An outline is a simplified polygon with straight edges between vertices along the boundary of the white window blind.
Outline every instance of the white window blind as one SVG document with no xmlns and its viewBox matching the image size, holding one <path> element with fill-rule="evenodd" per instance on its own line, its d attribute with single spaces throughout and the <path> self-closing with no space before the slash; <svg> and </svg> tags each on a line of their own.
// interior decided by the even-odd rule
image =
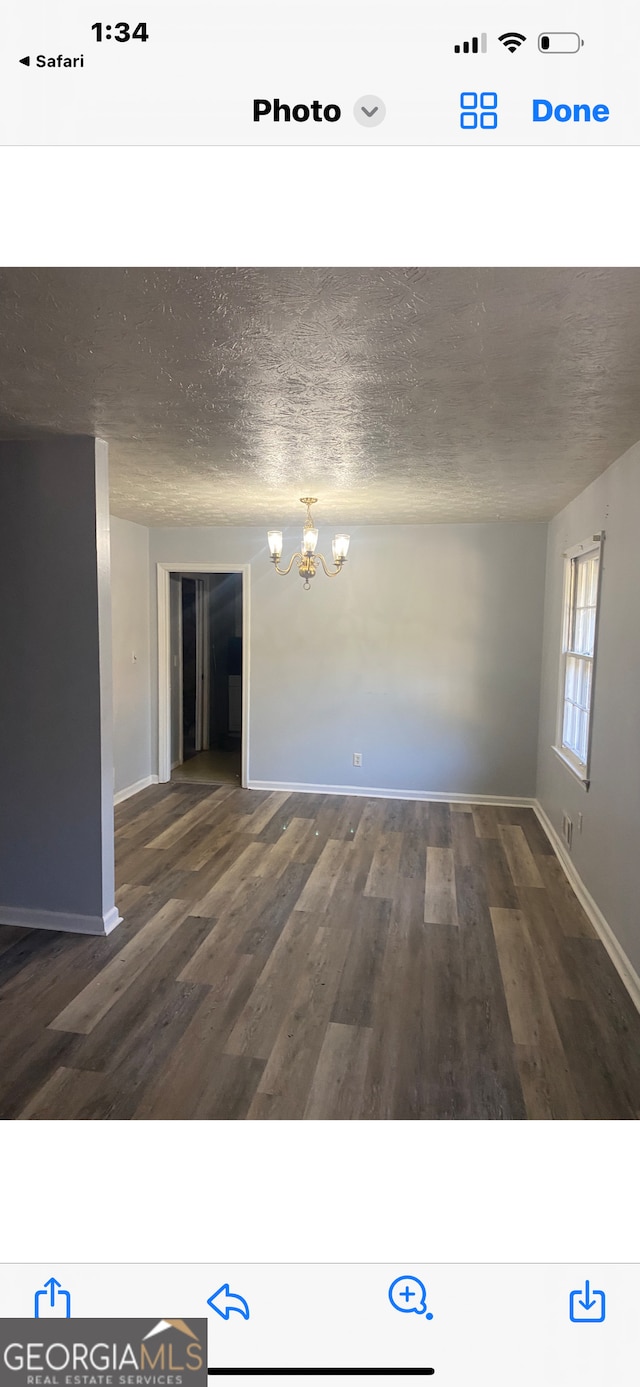
<svg viewBox="0 0 640 1387">
<path fill-rule="evenodd" d="M 568 555 L 565 588 L 564 634 L 561 673 L 561 692 L 558 737 L 558 750 L 583 780 L 588 780 L 590 738 L 599 593 L 600 555 L 599 537 L 588 549 L 586 544 L 578 547 L 579 552 L 572 552 Z"/>
</svg>

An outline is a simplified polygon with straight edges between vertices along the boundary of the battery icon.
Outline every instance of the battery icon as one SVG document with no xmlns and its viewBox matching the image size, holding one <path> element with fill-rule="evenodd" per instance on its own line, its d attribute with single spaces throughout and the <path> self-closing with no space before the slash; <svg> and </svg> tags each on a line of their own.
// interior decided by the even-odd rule
<svg viewBox="0 0 640 1387">
<path fill-rule="evenodd" d="M 585 43 L 577 33 L 567 32 L 548 32 L 539 35 L 537 44 L 540 52 L 554 54 L 566 54 L 577 53 Z"/>
</svg>

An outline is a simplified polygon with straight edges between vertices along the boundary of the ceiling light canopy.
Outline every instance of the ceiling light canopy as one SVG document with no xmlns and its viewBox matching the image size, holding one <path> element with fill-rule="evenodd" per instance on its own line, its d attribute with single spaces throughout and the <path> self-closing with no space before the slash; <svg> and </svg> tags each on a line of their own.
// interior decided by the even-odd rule
<svg viewBox="0 0 640 1387">
<path fill-rule="evenodd" d="M 319 562 L 328 577 L 334 577 L 340 573 L 347 558 L 350 540 L 350 536 L 344 533 L 336 534 L 332 542 L 332 549 L 334 568 L 330 570 L 323 555 L 316 552 L 319 531 L 315 526 L 311 513 L 311 506 L 317 503 L 317 498 L 305 497 L 300 500 L 307 507 L 300 552 L 295 552 L 286 568 L 280 569 L 279 563 L 282 556 L 283 540 L 282 531 L 268 530 L 268 540 L 271 560 L 277 572 L 282 576 L 286 576 L 296 562 L 300 576 L 304 577 L 304 589 L 309 591 L 311 578 L 315 576 Z"/>
</svg>

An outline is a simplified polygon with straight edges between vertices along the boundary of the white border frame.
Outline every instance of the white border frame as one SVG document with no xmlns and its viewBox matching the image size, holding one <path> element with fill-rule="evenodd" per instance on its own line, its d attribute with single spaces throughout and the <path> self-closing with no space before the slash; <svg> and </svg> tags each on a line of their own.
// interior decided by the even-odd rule
<svg viewBox="0 0 640 1387">
<path fill-rule="evenodd" d="M 249 780 L 249 727 L 250 647 L 249 641 L 250 623 L 250 565 L 183 562 L 157 562 L 158 647 L 158 783 L 168 783 L 171 777 L 171 763 L 170 632 L 169 623 L 170 609 L 169 594 L 170 574 L 197 574 L 240 573 L 242 577 L 243 618 L 242 623 L 242 727 L 241 750 L 241 785 L 246 788 Z"/>
<path fill-rule="evenodd" d="M 564 572 L 563 577 L 563 607 L 561 644 L 559 668 L 555 742 L 552 749 L 565 766 L 569 769 L 585 790 L 589 789 L 595 691 L 598 637 L 600 614 L 602 578 L 603 565 L 602 560 L 604 535 L 603 531 L 563 551 Z M 592 675 L 591 699 L 589 717 L 586 766 L 582 765 L 569 749 L 563 746 L 562 739 L 564 720 L 564 701 L 569 612 L 574 559 L 596 552 L 599 556 Z"/>
</svg>

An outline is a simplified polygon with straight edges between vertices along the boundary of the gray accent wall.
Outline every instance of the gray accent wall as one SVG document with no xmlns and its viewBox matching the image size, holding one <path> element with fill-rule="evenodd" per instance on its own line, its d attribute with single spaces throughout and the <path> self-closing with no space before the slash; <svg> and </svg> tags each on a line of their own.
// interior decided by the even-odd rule
<svg viewBox="0 0 640 1387">
<path fill-rule="evenodd" d="M 251 564 L 250 640 L 249 781 L 351 787 L 407 792 L 528 797 L 535 793 L 546 524 L 532 523 L 365 527 L 352 530 L 351 554 L 342 576 L 329 581 L 321 572 L 306 593 L 295 570 L 285 579 L 276 575 L 269 561 L 265 531 L 253 528 L 151 529 L 150 536 L 152 631 L 152 720 L 153 770 L 157 773 L 157 653 L 156 562 Z M 320 545 L 329 556 L 332 530 L 320 518 Z M 285 555 L 299 545 L 300 531 L 285 534 Z M 362 768 L 353 768 L 353 752 L 362 753 Z"/>
<path fill-rule="evenodd" d="M 638 865 L 640 835 L 640 575 L 640 443 L 628 451 L 549 524 L 538 770 L 538 799 L 559 835 L 564 812 L 573 820 L 572 858 L 579 874 L 635 969 L 640 972 L 640 919 Z M 591 779 L 588 792 L 553 752 L 558 702 L 562 620 L 564 551 L 603 529 L 605 533 L 601 587 L 601 600 L 592 720 Z M 578 813 L 583 815 L 582 834 L 578 830 Z"/>
<path fill-rule="evenodd" d="M 112 601 L 114 730 L 114 777 L 116 793 L 126 790 L 151 775 L 149 556 L 149 532 L 146 527 L 111 517 L 111 579 Z"/>
<path fill-rule="evenodd" d="M 3 653 L 0 686 L 0 922 L 101 933 L 118 922 L 114 902 L 113 841 L 113 779 L 108 485 L 106 444 L 92 438 L 59 436 L 30 441 L 0 443 L 0 649 Z"/>
</svg>

